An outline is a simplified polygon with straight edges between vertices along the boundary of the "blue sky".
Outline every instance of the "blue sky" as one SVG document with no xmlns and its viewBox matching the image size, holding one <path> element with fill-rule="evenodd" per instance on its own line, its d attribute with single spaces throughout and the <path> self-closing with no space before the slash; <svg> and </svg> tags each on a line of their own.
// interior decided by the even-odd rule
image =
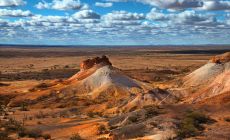
<svg viewBox="0 0 230 140">
<path fill-rule="evenodd" d="M 33 44 L 56 45 L 169 45 L 186 45 L 209 44 L 230 44 L 230 0 L 0 0 L 0 44 Z"/>
</svg>

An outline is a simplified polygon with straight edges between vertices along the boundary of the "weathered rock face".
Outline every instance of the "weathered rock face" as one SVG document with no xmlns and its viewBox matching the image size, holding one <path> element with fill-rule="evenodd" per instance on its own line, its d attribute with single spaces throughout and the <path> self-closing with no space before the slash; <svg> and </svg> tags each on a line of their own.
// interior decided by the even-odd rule
<svg viewBox="0 0 230 140">
<path fill-rule="evenodd" d="M 95 65 L 98 64 L 111 65 L 113 64 L 109 61 L 108 56 L 107 58 L 104 54 L 101 58 L 99 57 L 91 58 L 93 59 L 88 59 L 82 62 L 80 65 L 81 70 L 86 70 L 91 68 Z"/>
<path fill-rule="evenodd" d="M 230 61 L 230 52 L 227 52 L 221 55 L 219 55 L 212 57 L 210 61 L 213 63 L 225 63 Z"/>
</svg>

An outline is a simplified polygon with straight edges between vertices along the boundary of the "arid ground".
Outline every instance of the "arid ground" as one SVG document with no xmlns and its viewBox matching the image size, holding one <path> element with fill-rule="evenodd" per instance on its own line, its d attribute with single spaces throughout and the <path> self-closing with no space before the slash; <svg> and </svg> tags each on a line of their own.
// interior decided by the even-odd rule
<svg viewBox="0 0 230 140">
<path fill-rule="evenodd" d="M 150 84 L 154 88 L 162 90 L 174 89 L 179 87 L 181 83 L 181 78 L 207 63 L 212 56 L 224 53 L 230 51 L 230 46 L 220 47 L 209 46 L 199 47 L 113 47 L 88 47 L 83 48 L 79 47 L 9 47 L 0 46 L 0 93 L 2 109 L 7 112 L 3 119 L 18 122 L 22 122 L 23 127 L 34 132 L 24 137 L 31 137 L 41 133 L 45 139 L 67 139 L 71 138 L 80 139 L 79 136 L 83 139 L 111 139 L 111 131 L 122 137 L 119 138 L 113 137 L 113 139 L 121 139 L 136 138 L 140 137 L 148 139 L 163 139 L 156 136 L 152 137 L 148 137 L 155 127 L 160 134 L 165 127 L 175 127 L 171 120 L 186 120 L 186 113 L 192 110 L 194 114 L 202 112 L 209 117 L 210 121 L 201 126 L 199 132 L 194 132 L 194 136 L 188 136 L 197 139 L 207 139 L 211 138 L 218 139 L 230 139 L 230 124 L 229 103 L 222 106 L 216 105 L 212 107 L 204 105 L 187 105 L 182 104 L 168 105 L 163 105 L 154 109 L 154 111 L 150 111 L 147 119 L 141 115 L 143 110 L 138 110 L 134 113 L 140 114 L 135 118 L 131 111 L 120 115 L 131 116 L 131 122 L 126 124 L 113 125 L 116 121 L 113 116 L 102 115 L 99 113 L 89 112 L 86 108 L 82 109 L 77 106 L 57 106 L 41 103 L 31 107 L 22 104 L 17 107 L 6 107 L 11 99 L 17 96 L 23 95 L 25 91 L 41 83 L 48 82 L 55 80 L 64 80 L 70 77 L 79 71 L 81 62 L 85 59 L 104 55 L 108 56 L 113 66 L 119 69 L 131 78 Z M 9 139 L 15 139 L 19 137 L 15 131 L 9 134 Z M 139 129 L 145 126 L 145 132 L 140 132 Z M 97 106 L 93 110 L 100 110 L 101 108 Z M 3 132 L 2 127 L 0 134 L 4 136 Z M 162 116 L 165 122 L 160 121 Z M 150 124 L 146 120 L 151 122 Z"/>
</svg>

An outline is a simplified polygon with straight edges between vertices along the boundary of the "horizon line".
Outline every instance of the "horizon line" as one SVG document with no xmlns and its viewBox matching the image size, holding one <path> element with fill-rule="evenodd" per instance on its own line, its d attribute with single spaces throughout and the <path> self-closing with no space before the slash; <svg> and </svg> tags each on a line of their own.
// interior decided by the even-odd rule
<svg viewBox="0 0 230 140">
<path fill-rule="evenodd" d="M 102 47 L 158 47 L 156 46 L 163 47 L 174 47 L 185 46 L 183 47 L 188 46 L 195 46 L 193 47 L 200 46 L 204 46 L 202 47 L 209 46 L 230 46 L 230 44 L 164 44 L 166 45 L 162 44 L 148 45 L 84 45 L 86 44 L 79 45 L 75 44 L 77 45 L 65 45 L 57 44 L 59 45 L 51 44 L 0 44 L 0 47 L 9 47 L 13 46 L 11 47 L 17 46 L 15 47 L 19 46 L 18 47 L 22 46 L 29 47 L 29 46 L 40 47 L 44 46 L 45 47 L 62 47 L 66 46 L 71 47 L 95 47 L 93 46 L 97 47 L 101 46 Z"/>
</svg>

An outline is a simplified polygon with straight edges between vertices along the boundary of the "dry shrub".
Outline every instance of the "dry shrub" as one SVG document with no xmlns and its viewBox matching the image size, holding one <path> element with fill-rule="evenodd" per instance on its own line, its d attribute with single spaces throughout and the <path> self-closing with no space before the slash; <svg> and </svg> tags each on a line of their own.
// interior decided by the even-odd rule
<svg viewBox="0 0 230 140">
<path fill-rule="evenodd" d="M 186 138 L 198 135 L 203 130 L 204 130 L 203 126 L 201 125 L 203 124 L 211 122 L 213 122 L 213 120 L 212 120 L 204 114 L 199 112 L 191 111 L 187 111 L 184 118 L 183 117 L 178 127 L 178 129 L 177 134 L 179 138 Z"/>
<path fill-rule="evenodd" d="M 158 109 L 154 106 L 149 106 L 144 108 L 146 112 L 145 115 L 146 118 L 150 118 L 159 114 L 160 114 L 159 109 Z"/>
<path fill-rule="evenodd" d="M 44 111 L 40 111 L 34 116 L 39 119 L 44 118 L 49 115 L 42 112 Z"/>
<path fill-rule="evenodd" d="M 79 134 L 73 134 L 70 138 L 70 140 L 83 140 Z"/>
<path fill-rule="evenodd" d="M 129 116 L 128 119 L 130 122 L 135 123 L 133 122 L 138 122 L 138 116 L 136 116 L 132 115 L 134 116 Z"/>
<path fill-rule="evenodd" d="M 228 117 L 226 118 L 223 119 L 227 122 L 230 122 L 230 117 Z"/>
<path fill-rule="evenodd" d="M 47 139 L 51 139 L 51 136 L 48 134 L 42 134 L 42 131 L 39 129 L 22 129 L 22 130 L 18 132 L 18 135 L 21 137 L 38 138 L 43 138 L 47 140 Z"/>
<path fill-rule="evenodd" d="M 99 126 L 98 129 L 98 134 L 104 134 L 108 133 L 108 130 L 105 125 L 103 125 L 103 124 Z"/>
</svg>

